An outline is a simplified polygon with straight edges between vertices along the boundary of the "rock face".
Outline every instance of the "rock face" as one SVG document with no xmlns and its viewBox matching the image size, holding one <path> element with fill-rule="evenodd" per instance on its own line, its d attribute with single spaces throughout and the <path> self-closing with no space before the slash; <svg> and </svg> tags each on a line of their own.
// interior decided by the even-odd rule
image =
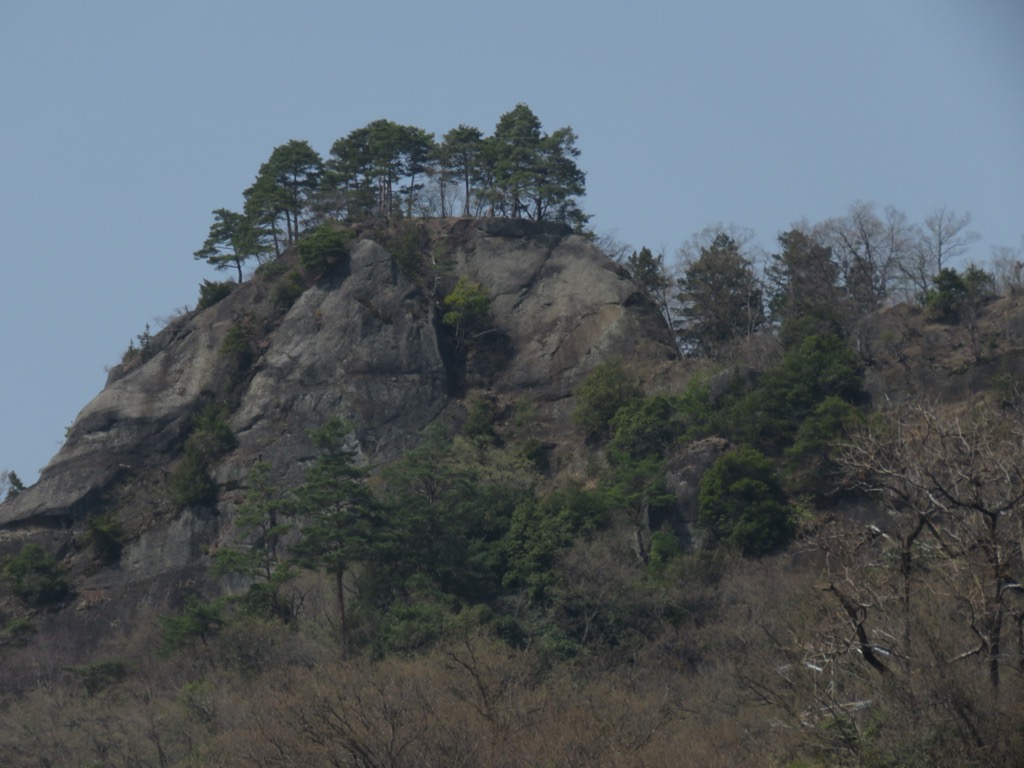
<svg viewBox="0 0 1024 768">
<path fill-rule="evenodd" d="M 466 411 L 462 403 L 482 391 L 490 398 L 530 401 L 538 438 L 551 451 L 576 439 L 570 420 L 574 389 L 603 359 L 618 358 L 641 380 L 650 384 L 677 360 L 673 337 L 660 315 L 625 274 L 589 243 L 560 225 L 514 221 L 460 219 L 419 225 L 430 235 L 418 255 L 435 267 L 429 279 L 408 277 L 390 252 L 371 237 L 356 241 L 346 258 L 321 276 L 305 273 L 295 252 L 286 254 L 214 305 L 178 318 L 149 340 L 135 358 L 112 370 L 106 387 L 78 415 L 63 446 L 41 474 L 40 481 L 0 507 L 0 555 L 15 552 L 31 540 L 62 558 L 75 584 L 75 603 L 39 618 L 52 657 L 67 665 L 117 646 L 111 627 L 127 628 L 176 607 L 186 595 L 204 585 L 213 553 L 232 531 L 234 507 L 242 498 L 249 469 L 258 458 L 270 462 L 283 485 L 300 482 L 314 453 L 309 431 L 336 416 L 352 424 L 353 447 L 371 467 L 389 462 L 416 444 L 424 428 L 438 419 L 455 420 Z M 238 443 L 211 466 L 221 494 L 216 508 L 179 508 L 170 502 L 168 479 L 180 462 L 194 422 L 212 404 L 223 414 Z M 461 275 L 479 284 L 490 298 L 491 325 L 479 342 L 463 346 L 441 321 L 444 295 Z M 110 512 L 124 528 L 124 545 L 117 562 L 99 568 L 86 547 L 89 518 Z"/>
<path fill-rule="evenodd" d="M 407 277 L 387 250 L 371 238 L 358 241 L 345 261 L 320 277 L 285 311 L 269 279 L 257 276 L 208 309 L 180 317 L 155 336 L 143 352 L 143 363 L 114 369 L 107 387 L 80 412 L 65 443 L 41 474 L 39 482 L 0 508 L 0 529 L 69 527 L 104 506 L 113 491 L 148 473 L 150 487 L 159 489 L 159 477 L 180 454 L 193 418 L 209 402 L 230 403 L 230 423 L 239 445 L 216 466 L 215 476 L 224 488 L 238 482 L 260 456 L 296 478 L 313 451 L 307 432 L 335 415 L 349 420 L 364 459 L 377 463 L 395 458 L 414 443 L 422 429 L 458 403 L 468 387 L 483 386 L 497 393 L 530 392 L 552 435 L 566 424 L 573 390 L 596 364 L 613 356 L 643 375 L 652 376 L 652 361 L 666 365 L 677 358 L 672 336 L 659 314 L 621 270 L 589 242 L 561 225 L 520 221 L 462 219 L 435 225 L 434 246 L 441 242 L 453 275 L 463 275 L 480 284 L 490 299 L 498 355 L 473 376 L 459 370 L 462 360 L 440 318 L 440 297 Z M 255 358 L 239 389 L 239 372 L 224 355 L 225 340 L 240 327 L 245 328 Z M 200 536 L 214 535 L 206 525 L 184 527 Z"/>
</svg>

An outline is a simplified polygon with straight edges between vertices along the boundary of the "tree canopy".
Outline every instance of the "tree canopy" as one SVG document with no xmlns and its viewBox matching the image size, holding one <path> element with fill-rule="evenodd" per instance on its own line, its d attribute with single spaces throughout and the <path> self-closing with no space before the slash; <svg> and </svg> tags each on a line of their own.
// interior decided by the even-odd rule
<svg viewBox="0 0 1024 768">
<path fill-rule="evenodd" d="M 275 148 L 243 195 L 243 212 L 218 208 L 206 242 L 194 255 L 220 269 L 235 268 L 241 283 L 243 266 L 250 258 L 277 255 L 328 219 L 352 223 L 370 220 L 385 221 L 406 217 L 487 215 L 567 222 L 579 229 L 588 219 L 578 205 L 585 192 L 585 175 L 578 165 L 577 135 L 568 125 L 546 134 L 537 117 L 526 104 L 520 104 L 500 118 L 492 135 L 486 137 L 480 129 L 463 123 L 445 133 L 440 142 L 426 129 L 380 118 L 335 140 L 325 161 L 307 141 L 293 139 Z"/>
</svg>

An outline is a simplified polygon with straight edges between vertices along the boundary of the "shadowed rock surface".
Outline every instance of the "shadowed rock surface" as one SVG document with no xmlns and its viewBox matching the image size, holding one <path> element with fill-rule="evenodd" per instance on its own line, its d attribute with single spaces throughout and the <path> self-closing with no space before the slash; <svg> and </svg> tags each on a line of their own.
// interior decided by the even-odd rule
<svg viewBox="0 0 1024 768">
<path fill-rule="evenodd" d="M 146 574 L 160 573 L 154 538 L 174 528 L 181 543 L 165 560 L 169 569 L 180 568 L 218 534 L 216 522 L 183 525 L 161 494 L 168 468 L 179 458 L 194 417 L 209 403 L 225 406 L 239 445 L 217 462 L 213 473 L 224 491 L 238 486 L 254 461 L 262 457 L 280 470 L 282 483 L 298 481 L 313 451 L 308 432 L 336 415 L 350 421 L 361 459 L 374 465 L 390 461 L 415 444 L 424 428 L 457 405 L 474 387 L 507 397 L 528 396 L 537 407 L 540 436 L 553 445 L 571 434 L 571 394 L 587 374 L 604 359 L 619 358 L 643 381 L 651 382 L 677 359 L 674 340 L 659 313 L 620 269 L 586 239 L 557 224 L 520 221 L 462 219 L 433 223 L 432 246 L 443 253 L 448 271 L 479 283 L 490 299 L 493 328 L 469 351 L 458 349 L 440 318 L 443 308 L 435 287 L 409 279 L 386 248 L 369 237 L 356 242 L 347 258 L 320 277 L 286 309 L 278 305 L 272 280 L 258 274 L 212 307 L 177 318 L 153 338 L 135 361 L 112 369 L 107 387 L 80 412 L 60 450 L 41 474 L 39 482 L 0 507 L 0 526 L 10 530 L 73 529 L 89 514 L 132 499 L 133 506 L 134 531 L 123 557 L 124 564 L 146 562 Z M 224 353 L 225 340 L 241 327 L 253 360 L 241 366 Z M 280 264 L 298 270 L 296 254 L 287 254 Z"/>
</svg>

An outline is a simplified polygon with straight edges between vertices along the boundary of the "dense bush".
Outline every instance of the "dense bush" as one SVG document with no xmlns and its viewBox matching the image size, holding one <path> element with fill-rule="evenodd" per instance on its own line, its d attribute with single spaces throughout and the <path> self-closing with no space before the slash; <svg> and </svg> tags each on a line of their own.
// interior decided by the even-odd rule
<svg viewBox="0 0 1024 768">
<path fill-rule="evenodd" d="M 197 309 L 200 310 L 207 308 L 217 303 L 231 294 L 237 285 L 237 283 L 230 281 L 212 281 L 204 279 L 200 286 L 199 298 L 197 304 Z"/>
<path fill-rule="evenodd" d="M 238 371 L 243 371 L 249 368 L 255 356 L 253 345 L 253 330 L 247 321 L 243 320 L 235 323 L 228 330 L 221 344 L 219 355 Z"/>
<path fill-rule="evenodd" d="M 540 597 L 555 579 L 552 569 L 559 555 L 569 548 L 574 541 L 585 537 L 607 524 L 609 514 L 608 499 L 600 492 L 585 490 L 577 486 L 569 486 L 553 492 L 541 499 L 527 499 L 515 507 L 505 544 L 507 561 L 506 586 L 522 586 L 535 597 Z"/>
<path fill-rule="evenodd" d="M 451 292 L 444 297 L 443 304 L 445 311 L 442 316 L 442 322 L 454 331 L 457 345 L 464 346 L 470 335 L 479 333 L 487 327 L 490 316 L 490 303 L 486 293 L 482 286 L 461 276 Z"/>
<path fill-rule="evenodd" d="M 347 254 L 349 244 L 353 237 L 352 231 L 340 230 L 328 225 L 323 225 L 307 236 L 298 245 L 302 266 L 315 274 L 320 274 L 339 261 Z"/>
<path fill-rule="evenodd" d="M 630 377 L 623 368 L 621 361 L 613 360 L 598 365 L 576 391 L 576 405 L 573 415 L 574 422 L 587 438 L 593 440 L 608 436 L 612 420 L 621 408 L 641 396 L 641 391 L 635 380 Z"/>
<path fill-rule="evenodd" d="M 67 577 L 53 555 L 37 544 L 30 543 L 23 546 L 18 554 L 7 557 L 3 562 L 2 571 L 5 581 L 13 593 L 28 604 L 35 606 L 43 606 L 61 601 L 70 593 L 70 587 Z"/>
<path fill-rule="evenodd" d="M 972 264 L 967 267 L 961 275 L 955 268 L 943 268 L 938 275 L 933 278 L 933 287 L 925 296 L 923 302 L 931 319 L 937 322 L 956 323 L 978 310 L 981 306 L 995 295 L 995 279 L 991 274 Z"/>
<path fill-rule="evenodd" d="M 90 516 L 86 521 L 86 541 L 99 561 L 103 564 L 111 564 L 116 562 L 120 559 L 124 543 L 124 531 L 122 525 L 114 512 L 107 512 L 102 514 Z"/>
<path fill-rule="evenodd" d="M 185 444 L 184 455 L 168 476 L 168 495 L 171 502 L 177 508 L 215 505 L 218 494 L 217 485 L 210 473 L 210 466 L 214 460 L 237 445 L 237 439 L 232 432 L 222 409 L 211 402 L 193 420 L 191 432 Z"/>
<path fill-rule="evenodd" d="M 306 290 L 305 280 L 297 270 L 293 269 L 288 271 L 275 282 L 271 293 L 271 299 L 275 307 L 281 310 L 288 310 Z"/>
<path fill-rule="evenodd" d="M 773 463 L 754 448 L 743 446 L 720 457 L 702 477 L 699 495 L 699 523 L 720 541 L 737 549 L 747 556 L 758 556 L 772 552 L 788 542 L 793 532 L 789 508 Z"/>
</svg>

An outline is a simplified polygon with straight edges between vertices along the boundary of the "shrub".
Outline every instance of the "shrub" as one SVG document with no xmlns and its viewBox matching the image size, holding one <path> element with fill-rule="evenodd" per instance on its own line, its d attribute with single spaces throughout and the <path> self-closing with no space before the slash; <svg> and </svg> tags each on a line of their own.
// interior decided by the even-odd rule
<svg viewBox="0 0 1024 768">
<path fill-rule="evenodd" d="M 224 617 L 222 601 L 201 602 L 197 597 L 190 597 L 179 615 L 161 617 L 160 621 L 162 633 L 160 654 L 166 656 L 180 649 L 194 647 L 197 640 L 204 646 L 225 627 L 226 621 Z"/>
<path fill-rule="evenodd" d="M 424 227 L 419 222 L 400 222 L 395 228 L 393 234 L 388 240 L 387 246 L 399 267 L 405 274 L 411 277 L 416 277 L 424 272 L 424 256 L 429 245 L 429 235 Z M 435 254 L 435 261 L 443 260 Z"/>
<path fill-rule="evenodd" d="M 348 246 L 353 236 L 352 232 L 347 230 L 339 230 L 329 226 L 321 226 L 301 241 L 298 246 L 301 260 L 303 267 L 317 274 L 321 274 L 347 254 Z"/>
<path fill-rule="evenodd" d="M 197 309 L 201 310 L 212 306 L 232 293 L 237 284 L 231 281 L 225 281 L 221 282 L 204 279 L 200 286 L 200 291 L 197 305 Z"/>
<path fill-rule="evenodd" d="M 297 300 L 306 291 L 306 284 L 301 274 L 293 269 L 288 272 L 275 283 L 271 293 L 271 299 L 275 307 L 281 310 L 286 310 L 292 307 Z"/>
<path fill-rule="evenodd" d="M 971 263 L 961 275 L 955 268 L 944 268 L 933 280 L 934 288 L 925 295 L 924 304 L 931 319 L 937 322 L 948 323 L 956 323 L 978 310 L 982 304 L 991 299 L 995 292 L 995 281 L 992 275 Z"/>
<path fill-rule="evenodd" d="M 240 371 L 244 371 L 252 364 L 254 357 L 252 342 L 253 332 L 247 322 L 236 322 L 226 333 L 218 353 L 236 367 Z"/>
<path fill-rule="evenodd" d="M 103 690 L 124 680 L 128 673 L 127 665 L 123 661 L 111 660 L 72 667 L 67 670 L 73 674 L 80 680 L 84 687 L 88 696 L 92 697 Z"/>
<path fill-rule="evenodd" d="M 171 503 L 178 509 L 197 506 L 212 506 L 216 503 L 218 492 L 216 483 L 210 475 L 208 461 L 199 450 L 192 446 L 188 446 L 184 456 L 168 477 L 168 496 Z"/>
<path fill-rule="evenodd" d="M 610 454 L 622 454 L 636 460 L 652 457 L 664 458 L 668 454 L 680 436 L 686 432 L 687 425 L 685 417 L 676 399 L 663 395 L 630 400 L 617 411 L 610 421 L 613 434 L 609 447 Z"/>
<path fill-rule="evenodd" d="M 4 561 L 2 570 L 4 577 L 13 593 L 18 597 L 31 605 L 40 606 L 58 602 L 68 595 L 70 589 L 67 577 L 53 555 L 37 544 L 31 543 L 25 545 L 18 554 L 10 556 Z"/>
<path fill-rule="evenodd" d="M 474 400 L 470 405 L 462 429 L 463 434 L 475 441 L 484 444 L 492 444 L 498 439 L 495 429 L 498 418 L 497 404 L 492 397 L 481 397 Z"/>
<path fill-rule="evenodd" d="M 757 450 L 748 446 L 744 446 L 720 457 L 705 473 L 701 480 L 699 496 L 699 523 L 720 541 L 736 548 L 746 556 L 758 556 L 772 552 L 788 542 L 793 532 L 789 508 L 772 462 Z"/>
<path fill-rule="evenodd" d="M 15 471 L 8 471 L 0 472 L 0 491 L 6 488 L 6 492 L 1 500 L 5 501 L 12 499 L 26 489 L 22 481 Z"/>
<path fill-rule="evenodd" d="M 586 379 L 576 393 L 576 407 L 573 414 L 574 422 L 588 439 L 595 439 L 607 435 L 612 420 L 621 408 L 631 401 L 640 397 L 641 393 L 637 383 L 626 374 L 620 361 L 612 360 L 599 365 Z"/>
<path fill-rule="evenodd" d="M 553 569 L 558 557 L 578 539 L 593 533 L 607 524 L 609 516 L 608 500 L 604 494 L 596 491 L 587 491 L 575 485 L 556 490 L 541 500 L 531 499 L 522 502 L 515 508 L 504 543 L 507 561 L 507 571 L 504 578 L 506 586 L 525 586 L 534 597 L 540 597 L 554 581 Z"/>
<path fill-rule="evenodd" d="M 196 506 L 212 506 L 216 503 L 218 492 L 217 486 L 210 473 L 209 468 L 212 461 L 237 446 L 237 439 L 231 430 L 220 407 L 210 403 L 193 419 L 191 432 L 185 444 L 184 456 L 168 477 L 168 493 L 171 503 L 179 509 Z"/>
<path fill-rule="evenodd" d="M 122 525 L 113 512 L 89 517 L 86 522 L 86 540 L 98 560 L 104 564 L 111 564 L 120 560 L 124 542 L 124 534 Z"/>
<path fill-rule="evenodd" d="M 464 276 L 459 278 L 454 288 L 443 300 L 443 304 L 446 309 L 442 317 L 442 322 L 454 330 L 457 344 L 461 347 L 470 333 L 478 332 L 487 326 L 490 316 L 490 304 L 486 293 L 480 284 L 467 280 Z"/>
<path fill-rule="evenodd" d="M 135 336 L 139 346 L 135 346 L 135 340 L 130 340 L 128 349 L 123 354 L 121 363 L 129 368 L 135 367 L 148 361 L 153 356 L 154 352 L 151 346 L 153 337 L 151 333 L 149 324 L 147 322 L 144 332 Z"/>
<path fill-rule="evenodd" d="M 34 626 L 28 618 L 24 617 L 17 617 L 7 620 L 0 632 L 0 646 L 8 645 L 15 646 L 21 646 L 27 644 L 28 640 L 36 631 Z"/>
</svg>

